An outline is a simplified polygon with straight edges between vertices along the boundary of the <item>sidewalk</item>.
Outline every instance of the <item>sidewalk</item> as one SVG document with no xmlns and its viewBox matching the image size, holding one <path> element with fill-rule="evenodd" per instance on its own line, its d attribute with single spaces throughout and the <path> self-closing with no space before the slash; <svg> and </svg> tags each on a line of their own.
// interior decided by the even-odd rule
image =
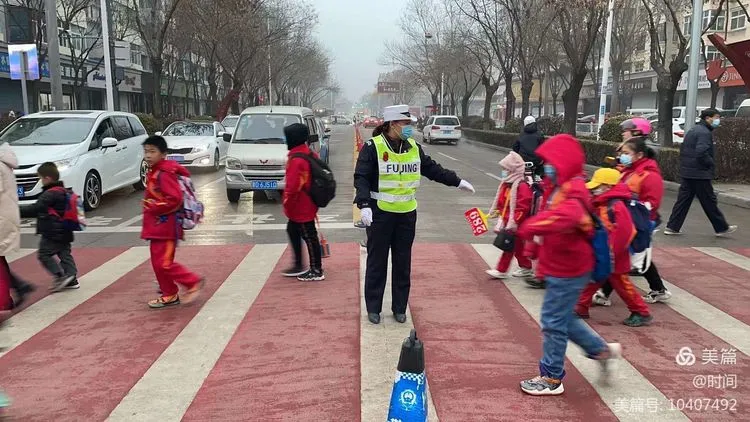
<svg viewBox="0 0 750 422">
<path fill-rule="evenodd" d="M 738 207 L 750 209 L 750 185 L 734 184 L 729 184 L 715 183 L 714 188 L 717 194 L 719 203 L 737 206 Z M 468 139 L 464 137 L 462 141 L 479 146 L 510 153 L 510 149 L 473 140 Z M 666 191 L 677 192 L 679 189 L 679 183 L 664 180 L 664 184 Z M 600 167 L 586 164 L 586 171 L 592 173 Z"/>
</svg>

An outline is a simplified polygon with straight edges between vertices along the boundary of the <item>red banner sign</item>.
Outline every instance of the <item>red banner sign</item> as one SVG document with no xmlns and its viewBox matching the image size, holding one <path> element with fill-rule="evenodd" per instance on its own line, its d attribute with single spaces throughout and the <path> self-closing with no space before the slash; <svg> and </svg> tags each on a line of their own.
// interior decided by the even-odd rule
<svg viewBox="0 0 750 422">
<path fill-rule="evenodd" d="M 477 208 L 473 208 L 465 211 L 465 217 L 472 229 L 474 236 L 479 236 L 489 231 L 487 224 L 486 216 Z"/>
<path fill-rule="evenodd" d="M 740 75 L 734 66 L 729 66 L 731 67 L 727 67 L 725 72 L 722 76 L 719 83 L 721 87 L 741 86 L 745 85 L 745 83 Z"/>
</svg>

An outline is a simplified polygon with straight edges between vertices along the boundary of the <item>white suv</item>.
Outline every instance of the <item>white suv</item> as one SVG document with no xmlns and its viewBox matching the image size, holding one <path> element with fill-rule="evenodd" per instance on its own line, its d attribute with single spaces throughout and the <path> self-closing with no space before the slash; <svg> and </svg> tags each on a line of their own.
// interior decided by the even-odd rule
<svg viewBox="0 0 750 422">
<path fill-rule="evenodd" d="M 98 111 L 49 111 L 27 115 L 15 121 L 0 133 L 0 143 L 8 142 L 18 158 L 19 167 L 13 171 L 16 177 L 19 200 L 22 205 L 34 202 L 42 192 L 42 186 L 37 175 L 37 169 L 43 162 L 54 162 L 66 187 L 71 188 L 82 197 L 85 209 L 90 210 L 98 208 L 103 194 L 131 185 L 137 189 L 144 189 L 147 166 L 143 158 L 142 143 L 147 136 L 145 129 L 137 117 L 131 113 Z"/>
<path fill-rule="evenodd" d="M 437 115 L 435 116 L 430 116 L 424 126 L 423 131 L 423 138 L 426 143 L 432 144 L 438 142 L 444 142 L 455 145 L 461 137 L 462 135 L 460 122 L 457 116 L 445 115 Z"/>
<path fill-rule="evenodd" d="M 242 192 L 255 191 L 283 191 L 285 187 L 285 171 L 288 152 L 283 131 L 284 127 L 296 123 L 304 123 L 309 127 L 311 137 L 310 143 L 319 142 L 321 127 L 317 124 L 313 112 L 309 108 L 286 106 L 260 106 L 245 109 L 241 114 L 233 134 L 224 133 L 224 139 L 231 142 L 228 150 L 225 170 L 226 174 L 225 178 L 227 197 L 230 202 L 235 203 L 239 201 Z"/>
</svg>

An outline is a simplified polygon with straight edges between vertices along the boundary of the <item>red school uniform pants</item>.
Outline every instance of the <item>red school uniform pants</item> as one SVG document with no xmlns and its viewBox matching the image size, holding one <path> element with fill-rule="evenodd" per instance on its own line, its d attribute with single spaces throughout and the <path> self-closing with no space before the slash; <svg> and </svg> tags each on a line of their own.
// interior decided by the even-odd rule
<svg viewBox="0 0 750 422">
<path fill-rule="evenodd" d="M 644 316 L 650 316 L 649 308 L 629 278 L 628 274 L 613 274 L 609 277 L 608 281 L 626 305 L 629 311 Z M 593 296 L 596 292 L 605 283 L 589 283 L 582 292 L 577 303 L 576 309 L 585 310 L 587 314 L 590 307 L 591 307 Z"/>
<path fill-rule="evenodd" d="M 508 271 L 514 255 L 520 267 L 524 269 L 532 269 L 532 261 L 526 256 L 524 256 L 525 242 L 517 237 L 515 240 L 514 250 L 510 252 L 503 251 L 496 266 L 496 270 L 502 273 L 506 273 Z"/>
<path fill-rule="evenodd" d="M 152 266 L 161 290 L 163 296 L 172 296 L 178 293 L 178 288 L 177 283 L 185 286 L 190 287 L 199 282 L 201 277 L 188 269 L 184 266 L 174 261 L 177 243 L 177 240 L 150 240 L 150 253 Z"/>
</svg>

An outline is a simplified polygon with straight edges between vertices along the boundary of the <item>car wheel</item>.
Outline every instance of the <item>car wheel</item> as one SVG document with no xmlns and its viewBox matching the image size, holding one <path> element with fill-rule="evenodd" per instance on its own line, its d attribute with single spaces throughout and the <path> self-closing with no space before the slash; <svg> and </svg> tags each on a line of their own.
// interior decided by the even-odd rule
<svg viewBox="0 0 750 422">
<path fill-rule="evenodd" d="M 219 151 L 217 150 L 215 150 L 214 157 L 214 171 L 218 171 L 220 168 L 220 160 Z"/>
<path fill-rule="evenodd" d="M 145 160 L 142 160 L 141 164 L 139 167 L 139 181 L 133 184 L 132 187 L 136 190 L 143 190 L 146 188 L 147 180 L 146 181 L 148 170 L 148 165 Z"/>
<path fill-rule="evenodd" d="M 102 192 L 100 176 L 93 172 L 89 172 L 86 176 L 84 183 L 84 188 L 83 199 L 85 211 L 91 211 L 99 207 L 101 200 Z"/>
<path fill-rule="evenodd" d="M 228 201 L 232 203 L 238 203 L 240 198 L 241 192 L 240 190 L 232 189 L 227 189 L 226 192 Z"/>
</svg>

